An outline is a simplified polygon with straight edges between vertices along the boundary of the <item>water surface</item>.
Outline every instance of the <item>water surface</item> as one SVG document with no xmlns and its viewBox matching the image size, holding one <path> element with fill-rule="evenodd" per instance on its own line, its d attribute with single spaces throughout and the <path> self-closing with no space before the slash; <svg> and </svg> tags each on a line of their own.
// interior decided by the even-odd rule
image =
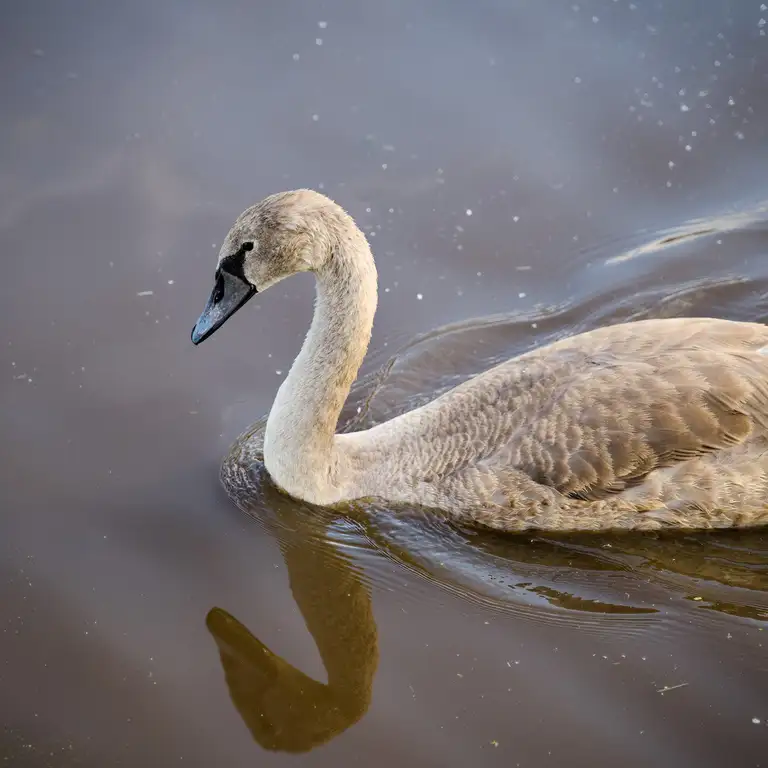
<svg viewBox="0 0 768 768">
<path fill-rule="evenodd" d="M 0 756 L 13 766 L 271 766 L 297 758 L 307 765 L 760 766 L 768 743 L 768 534 L 759 532 L 665 536 L 491 536 L 373 507 L 344 519 L 288 501 L 268 487 L 238 506 L 218 487 L 218 466 L 232 439 L 266 412 L 311 320 L 312 280 L 296 278 L 259 297 L 199 349 L 188 333 L 208 294 L 218 245 L 239 210 L 272 191 L 303 186 L 324 190 L 348 208 L 369 235 L 380 272 L 380 302 L 371 350 L 347 418 L 375 421 L 414 405 L 494 362 L 561 336 L 622 319 L 699 314 L 768 322 L 768 11 L 757 2 L 456 1 L 205 3 L 197 0 L 116 4 L 35 0 L 3 10 L 0 133 L 1 373 L 0 658 Z M 369 410 L 356 408 L 375 389 Z"/>
</svg>

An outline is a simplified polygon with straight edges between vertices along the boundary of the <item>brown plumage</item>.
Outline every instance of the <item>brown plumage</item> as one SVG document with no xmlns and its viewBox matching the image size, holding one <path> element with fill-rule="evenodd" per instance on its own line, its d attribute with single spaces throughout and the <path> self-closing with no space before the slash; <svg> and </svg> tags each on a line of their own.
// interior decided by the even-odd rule
<svg viewBox="0 0 768 768">
<path fill-rule="evenodd" d="M 316 504 L 331 505 L 366 497 L 434 508 L 458 520 L 502 530 L 545 529 L 570 530 L 743 527 L 768 523 L 768 328 L 761 325 L 706 318 L 646 320 L 604 328 L 565 339 L 496 366 L 417 409 L 361 432 L 334 435 L 340 411 L 366 350 L 376 304 L 376 271 L 367 241 L 346 212 L 325 197 L 305 190 L 273 196 L 241 214 L 221 249 L 220 266 L 246 243 L 257 244 L 244 257 L 243 280 L 259 291 L 298 271 L 314 271 L 318 285 L 318 303 L 310 332 L 270 411 L 264 441 L 264 462 L 275 483 L 290 494 Z M 198 327 L 207 328 L 205 314 Z"/>
</svg>

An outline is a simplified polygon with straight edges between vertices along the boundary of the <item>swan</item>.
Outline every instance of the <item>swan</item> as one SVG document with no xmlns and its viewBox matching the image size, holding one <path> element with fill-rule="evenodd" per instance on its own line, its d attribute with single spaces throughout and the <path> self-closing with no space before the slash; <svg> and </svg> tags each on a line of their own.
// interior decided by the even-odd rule
<svg viewBox="0 0 768 768">
<path fill-rule="evenodd" d="M 337 203 L 314 190 L 302 189 L 272 194 L 239 215 L 221 246 L 211 295 L 191 334 L 194 345 L 200 344 L 259 292 L 296 273 L 311 271 L 316 277 L 316 306 L 309 332 L 269 411 L 263 442 L 264 465 L 273 483 L 291 497 L 326 508 L 373 498 L 392 504 L 428 508 L 461 524 L 505 531 L 538 530 L 576 531 L 739 528 L 768 524 L 768 328 L 760 324 L 712 318 L 645 319 L 596 329 L 534 349 L 470 378 L 427 404 L 362 431 L 336 434 L 337 420 L 369 345 L 377 301 L 377 272 L 368 242 L 349 214 Z"/>
</svg>

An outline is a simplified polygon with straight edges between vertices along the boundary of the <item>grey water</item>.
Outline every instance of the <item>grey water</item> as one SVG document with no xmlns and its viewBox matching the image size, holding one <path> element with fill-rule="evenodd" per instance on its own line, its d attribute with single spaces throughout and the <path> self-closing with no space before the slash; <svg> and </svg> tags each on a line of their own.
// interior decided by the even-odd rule
<svg viewBox="0 0 768 768">
<path fill-rule="evenodd" d="M 345 424 L 387 419 L 507 356 L 600 324 L 641 317 L 709 315 L 768 322 L 768 11 L 759 1 L 479 0 L 227 2 L 137 0 L 129 4 L 32 0 L 0 10 L 0 258 L 0 759 L 11 766 L 271 766 L 298 759 L 308 766 L 759 766 L 768 764 L 768 534 L 764 531 L 662 536 L 494 536 L 372 506 L 352 518 L 308 510 L 268 486 L 250 500 L 229 499 L 218 483 L 218 464 L 237 435 L 266 413 L 312 318 L 312 281 L 295 278 L 258 297 L 199 349 L 188 334 L 210 289 L 218 246 L 239 211 L 271 192 L 308 185 L 345 205 L 368 235 L 380 273 L 380 300 L 369 357 L 344 415 Z"/>
</svg>

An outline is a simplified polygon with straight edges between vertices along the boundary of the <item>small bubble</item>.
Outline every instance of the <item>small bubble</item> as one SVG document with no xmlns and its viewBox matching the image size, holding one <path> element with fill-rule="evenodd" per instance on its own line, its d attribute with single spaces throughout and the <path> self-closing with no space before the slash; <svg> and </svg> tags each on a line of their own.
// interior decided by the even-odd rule
<svg viewBox="0 0 768 768">
<path fill-rule="evenodd" d="M 753 724 L 757 725 L 761 724 L 761 720 L 757 717 L 753 717 L 751 721 Z"/>
<path fill-rule="evenodd" d="M 690 108 L 689 108 L 687 104 L 683 103 L 680 106 L 680 111 L 684 112 L 688 112 Z"/>
<path fill-rule="evenodd" d="M 524 292 L 520 292 L 518 295 L 520 299 L 526 298 L 526 295 L 528 295 Z"/>
<path fill-rule="evenodd" d="M 582 81 L 581 77 L 577 76 L 573 78 L 573 82 L 577 84 L 580 84 Z"/>
<path fill-rule="evenodd" d="M 688 145 L 685 145 L 685 150 L 689 152 L 692 151 L 692 147 L 690 144 L 686 144 Z"/>
<path fill-rule="evenodd" d="M 416 296 L 417 300 L 422 300 L 423 298 L 423 294 L 419 293 L 417 293 Z"/>
<path fill-rule="evenodd" d="M 473 214 L 473 213 L 472 209 L 466 209 L 465 214 L 466 212 L 466 216 L 472 216 Z"/>
<path fill-rule="evenodd" d="M 319 28 L 322 29 L 323 29 L 327 28 L 328 24 L 328 22 L 326 21 L 318 21 L 317 23 Z"/>
<path fill-rule="evenodd" d="M 318 38 L 315 39 L 315 42 L 317 46 L 322 46 L 323 44 L 323 39 L 318 37 Z"/>
<path fill-rule="evenodd" d="M 315 122 L 319 121 L 319 115 L 317 114 L 313 114 L 312 116 L 312 120 Z"/>
<path fill-rule="evenodd" d="M 294 61 L 298 61 L 300 58 L 300 54 L 298 53 L 293 53 L 292 57 Z"/>
</svg>

